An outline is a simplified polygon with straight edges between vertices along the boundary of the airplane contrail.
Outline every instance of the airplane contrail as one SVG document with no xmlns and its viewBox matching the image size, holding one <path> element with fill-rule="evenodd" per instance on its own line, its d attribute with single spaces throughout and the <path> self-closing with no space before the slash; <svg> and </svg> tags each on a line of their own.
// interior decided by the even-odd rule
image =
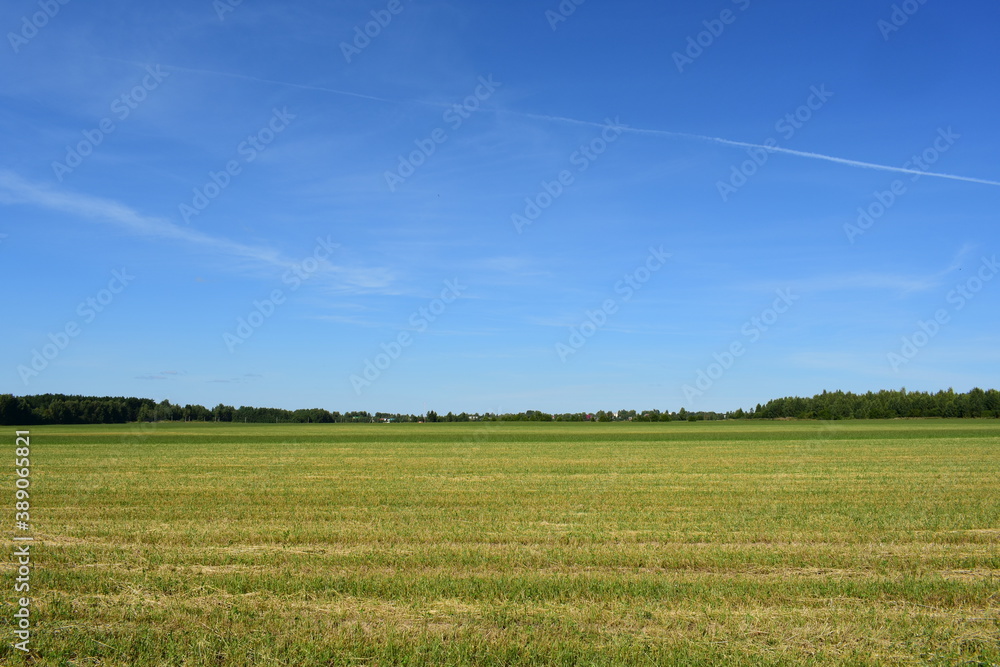
<svg viewBox="0 0 1000 667">
<path fill-rule="evenodd" d="M 702 141 L 737 147 L 759 149 L 772 153 L 779 153 L 855 167 L 903 174 L 924 176 L 1000 187 L 1000 182 L 991 180 L 944 173 L 918 170 L 891 166 L 811 152 L 690 133 L 664 130 L 637 128 L 623 125 L 619 128 L 628 133 Z M 421 101 L 401 101 L 331 88 L 266 79 L 240 74 L 182 67 L 171 65 L 162 65 L 168 69 L 235 78 L 251 81 L 320 92 L 324 92 L 398 105 L 416 104 L 447 109 L 453 105 Z M 498 113 L 561 123 L 606 128 L 606 124 L 565 117 L 509 110 L 493 110 Z M 146 66 L 135 62 L 98 56 L 104 59 L 139 66 Z"/>
<path fill-rule="evenodd" d="M 994 186 L 1000 186 L 1000 182 L 965 176 L 897 167 L 827 155 L 819 153 L 733 140 L 690 133 L 663 130 L 636 128 L 623 125 L 619 128 L 628 133 L 697 140 L 738 147 L 760 149 L 770 152 L 781 153 L 812 159 L 821 160 L 854 167 L 914 175 L 926 176 Z M 504 112 L 528 117 L 551 121 L 595 127 L 607 127 L 607 124 L 564 117 L 518 112 Z"/>
<path fill-rule="evenodd" d="M 989 180 L 937 172 L 924 171 L 884 165 L 822 154 L 779 147 L 766 146 L 714 137 L 704 137 L 696 135 L 691 135 L 692 137 L 722 144 L 742 147 L 763 149 L 770 152 L 775 152 L 831 162 L 861 168 L 879 170 L 905 174 L 926 176 L 996 186 L 1000 186 L 1000 182 Z"/>
</svg>

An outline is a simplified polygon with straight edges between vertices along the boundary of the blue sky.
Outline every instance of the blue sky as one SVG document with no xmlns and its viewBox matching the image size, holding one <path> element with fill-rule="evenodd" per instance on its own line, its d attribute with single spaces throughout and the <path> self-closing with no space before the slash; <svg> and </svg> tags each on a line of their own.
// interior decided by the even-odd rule
<svg viewBox="0 0 1000 667">
<path fill-rule="evenodd" d="M 136 395 L 175 402 L 402 412 L 748 408 L 778 396 L 849 390 L 995 387 L 1000 365 L 996 212 L 1000 196 L 996 26 L 1000 7 L 986 0 L 906 2 L 582 2 L 297 2 L 183 0 L 165 5 L 103 1 L 15 0 L 0 9 L 4 43 L 0 49 L 0 261 L 10 282 L 0 337 L 1 392 Z"/>
</svg>

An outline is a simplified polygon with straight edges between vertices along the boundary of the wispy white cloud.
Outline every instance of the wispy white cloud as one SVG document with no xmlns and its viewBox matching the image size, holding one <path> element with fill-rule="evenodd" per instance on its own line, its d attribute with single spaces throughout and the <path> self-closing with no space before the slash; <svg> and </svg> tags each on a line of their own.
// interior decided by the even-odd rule
<svg viewBox="0 0 1000 667">
<path fill-rule="evenodd" d="M 237 73 L 159 64 L 162 68 L 166 70 L 236 79 L 252 82 L 310 91 L 328 93 L 343 96 L 391 104 L 421 104 L 431 106 L 447 106 L 415 101 L 402 101 L 323 86 L 316 86 L 294 82 L 274 80 Z M 102 59 L 140 67 L 145 67 L 151 63 L 143 63 L 107 57 L 101 57 Z"/>
<path fill-rule="evenodd" d="M 770 292 L 776 289 L 789 288 L 799 292 L 823 292 L 877 290 L 889 291 L 904 294 L 923 292 L 938 288 L 945 284 L 948 276 L 960 270 L 966 257 L 975 250 L 975 246 L 967 244 L 960 248 L 946 266 L 938 271 L 923 275 L 912 275 L 897 273 L 885 273 L 866 271 L 823 275 L 802 279 L 792 279 L 781 282 L 764 282 L 742 283 L 733 287 L 737 289 L 759 292 Z"/>
<path fill-rule="evenodd" d="M 8 170 L 0 170 L 0 202 L 8 204 L 28 204 L 112 225 L 137 235 L 175 240 L 201 246 L 212 250 L 274 266 L 288 266 L 291 262 L 274 249 L 242 244 L 179 226 L 166 219 L 146 216 L 117 201 L 84 194 L 56 190 L 45 184 L 33 183 Z"/>
<path fill-rule="evenodd" d="M 180 226 L 167 219 L 144 215 L 129 206 L 113 200 L 80 193 L 57 190 L 46 184 L 33 183 L 8 170 L 0 170 L 0 203 L 31 205 L 113 226 L 132 234 L 148 238 L 173 240 L 232 257 L 250 261 L 260 266 L 275 269 L 288 269 L 295 263 L 294 259 L 286 256 L 276 249 L 257 245 L 248 245 Z M 341 292 L 393 292 L 394 274 L 387 269 L 376 267 L 346 267 L 328 263 L 320 271 L 336 279 L 334 288 Z"/>
<path fill-rule="evenodd" d="M 868 272 L 859 272 L 849 274 L 822 276 L 802 281 L 795 281 L 791 283 L 799 290 L 805 292 L 815 292 L 855 290 L 883 290 L 907 293 L 927 291 L 940 285 L 942 276 L 940 273 L 927 276 L 911 276 L 899 274 Z"/>
<path fill-rule="evenodd" d="M 359 327 L 370 328 L 385 328 L 387 325 L 369 318 L 341 315 L 314 315 L 307 318 L 316 321 L 323 321 Z"/>
<path fill-rule="evenodd" d="M 978 246 L 970 243 L 966 243 L 957 251 L 949 266 L 941 272 L 941 275 L 945 275 L 961 268 L 964 261 Z"/>
</svg>

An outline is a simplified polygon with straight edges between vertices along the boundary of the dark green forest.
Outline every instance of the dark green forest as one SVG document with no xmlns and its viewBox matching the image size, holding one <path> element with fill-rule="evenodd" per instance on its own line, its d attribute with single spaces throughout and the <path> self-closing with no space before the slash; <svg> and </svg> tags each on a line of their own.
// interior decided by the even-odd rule
<svg viewBox="0 0 1000 667">
<path fill-rule="evenodd" d="M 856 394 L 841 392 L 824 392 L 811 398 L 788 397 L 772 400 L 763 406 L 758 405 L 751 415 L 732 414 L 733 417 L 746 416 L 763 419 L 790 418 L 832 420 L 847 419 L 928 418 L 1000 418 L 1000 391 L 975 388 L 967 393 L 956 393 L 951 389 L 935 393 L 898 391 L 881 391 L 877 393 Z"/>
<path fill-rule="evenodd" d="M 933 393 L 890 390 L 860 394 L 826 391 L 810 398 L 790 397 L 775 399 L 748 411 L 740 409 L 728 413 L 648 410 L 643 411 L 627 410 L 552 414 L 534 410 L 509 414 L 439 414 L 431 410 L 423 415 L 361 412 L 333 412 L 320 408 L 291 410 L 242 406 L 238 408 L 220 404 L 211 409 L 198 405 L 183 405 L 132 397 L 98 397 L 52 394 L 16 397 L 10 394 L 0 394 L 0 425 L 101 424 L 170 421 L 275 423 L 457 422 L 478 421 L 688 421 L 734 419 L 816 419 L 820 420 L 918 418 L 1000 418 L 1000 391 L 975 388 L 965 394 L 950 390 Z"/>
</svg>

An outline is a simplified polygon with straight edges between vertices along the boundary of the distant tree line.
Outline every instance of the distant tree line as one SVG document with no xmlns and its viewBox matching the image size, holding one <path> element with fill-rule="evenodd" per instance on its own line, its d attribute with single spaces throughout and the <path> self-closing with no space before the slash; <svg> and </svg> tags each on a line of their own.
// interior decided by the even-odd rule
<svg viewBox="0 0 1000 667">
<path fill-rule="evenodd" d="M 737 419 L 777 419 L 786 418 L 827 420 L 850 419 L 923 418 L 1000 418 L 1000 391 L 975 388 L 967 393 L 956 393 L 951 389 L 935 393 L 909 392 L 905 389 L 871 393 L 824 392 L 811 398 L 789 397 L 772 400 L 749 411 L 741 409 L 729 413 L 706 412 L 688 412 L 684 407 L 675 412 L 652 410 L 641 411 L 629 410 L 553 414 L 532 410 L 519 413 L 493 414 L 448 413 L 442 416 L 433 410 L 421 415 L 358 411 L 342 413 L 319 408 L 291 410 L 242 406 L 238 408 L 220 404 L 211 409 L 198 405 L 182 405 L 131 397 L 95 397 L 55 394 L 16 397 L 10 394 L 0 394 L 0 425 L 76 424 L 105 424 L 139 422 L 181 421 L 267 423 L 465 422 L 473 421 L 572 422 L 602 422 L 623 421 L 656 422 Z"/>
<path fill-rule="evenodd" d="M 158 403 L 152 400 L 129 397 L 96 397 L 54 394 L 17 397 L 7 394 L 0 394 L 0 425 L 72 424 L 105 424 L 139 422 L 176 421 L 271 423 L 281 422 L 294 423 L 351 423 L 376 421 L 376 417 L 366 412 L 331 412 L 320 408 L 289 411 L 275 408 L 236 407 L 220 404 L 211 410 L 200 405 L 178 405 L 165 400 Z M 379 412 L 378 420 L 408 421 L 417 418 L 407 415 L 386 415 Z"/>
<path fill-rule="evenodd" d="M 951 389 L 932 394 L 925 392 L 908 392 L 905 388 L 897 391 L 880 391 L 876 393 L 857 394 L 841 392 L 824 392 L 811 398 L 788 397 L 773 400 L 745 415 L 738 411 L 730 416 L 770 419 L 789 418 L 831 420 L 846 419 L 927 418 L 1000 418 L 1000 392 L 993 390 L 973 389 L 967 393 L 956 393 Z"/>
</svg>

